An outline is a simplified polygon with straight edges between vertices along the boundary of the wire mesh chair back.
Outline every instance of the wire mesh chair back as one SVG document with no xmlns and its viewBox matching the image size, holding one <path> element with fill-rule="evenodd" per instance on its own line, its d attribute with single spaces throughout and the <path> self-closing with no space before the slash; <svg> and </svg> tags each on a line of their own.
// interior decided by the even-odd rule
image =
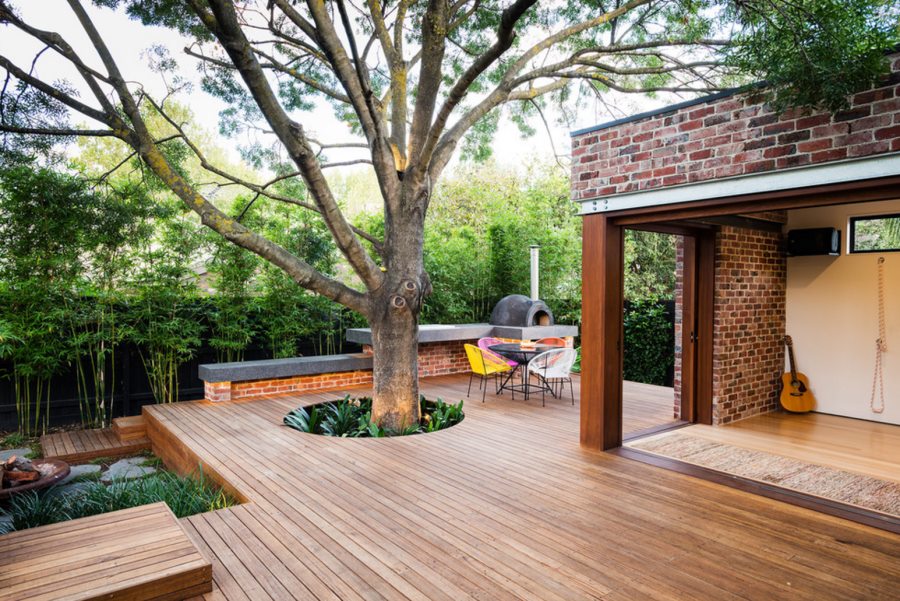
<svg viewBox="0 0 900 601">
<path fill-rule="evenodd" d="M 560 348 L 546 351 L 538 355 L 528 364 L 528 371 L 540 374 L 544 378 L 548 379 L 561 378 L 568 378 L 577 356 L 576 350 L 568 348 Z"/>
<path fill-rule="evenodd" d="M 494 353 L 489 354 L 479 347 L 469 344 L 464 344 L 466 354 L 473 372 L 480 375 L 488 375 L 494 373 L 510 370 L 510 367 L 505 360 Z"/>
<path fill-rule="evenodd" d="M 503 344 L 502 340 L 492 337 L 484 337 L 478 340 L 478 347 L 483 351 L 486 356 L 491 356 L 499 361 L 502 361 L 511 367 L 517 366 L 518 362 L 507 358 L 491 350 L 490 346 L 501 344 Z"/>
</svg>

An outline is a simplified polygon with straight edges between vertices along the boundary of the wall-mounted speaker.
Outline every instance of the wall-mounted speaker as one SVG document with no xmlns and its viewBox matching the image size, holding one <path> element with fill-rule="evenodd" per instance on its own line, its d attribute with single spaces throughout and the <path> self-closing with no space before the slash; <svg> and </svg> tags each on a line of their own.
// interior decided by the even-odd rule
<svg viewBox="0 0 900 601">
<path fill-rule="evenodd" d="M 790 230 L 787 235 L 787 256 L 803 256 L 824 255 L 839 256 L 841 252 L 841 231 L 835 228 L 811 228 Z"/>
</svg>

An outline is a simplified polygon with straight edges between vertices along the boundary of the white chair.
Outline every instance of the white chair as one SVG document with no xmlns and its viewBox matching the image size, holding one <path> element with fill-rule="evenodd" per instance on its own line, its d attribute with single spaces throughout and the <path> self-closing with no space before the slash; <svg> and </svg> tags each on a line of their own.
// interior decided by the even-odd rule
<svg viewBox="0 0 900 601">
<path fill-rule="evenodd" d="M 553 396 L 557 398 L 557 393 L 553 387 L 557 384 L 559 388 L 558 397 L 562 396 L 564 382 L 569 382 L 572 402 L 574 406 L 574 392 L 571 375 L 571 370 L 577 357 L 577 352 L 571 348 L 560 348 L 544 352 L 534 357 L 528 364 L 528 375 L 536 375 L 542 382 L 542 407 L 545 403 L 545 393 L 548 389 Z"/>
</svg>

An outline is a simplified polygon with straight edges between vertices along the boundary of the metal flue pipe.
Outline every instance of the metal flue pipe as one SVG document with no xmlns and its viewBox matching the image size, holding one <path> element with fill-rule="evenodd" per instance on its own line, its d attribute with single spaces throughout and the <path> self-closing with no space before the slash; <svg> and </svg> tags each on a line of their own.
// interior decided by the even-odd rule
<svg viewBox="0 0 900 601">
<path fill-rule="evenodd" d="M 530 289 L 531 299 L 535 301 L 539 299 L 539 265 L 540 245 L 530 245 Z"/>
</svg>

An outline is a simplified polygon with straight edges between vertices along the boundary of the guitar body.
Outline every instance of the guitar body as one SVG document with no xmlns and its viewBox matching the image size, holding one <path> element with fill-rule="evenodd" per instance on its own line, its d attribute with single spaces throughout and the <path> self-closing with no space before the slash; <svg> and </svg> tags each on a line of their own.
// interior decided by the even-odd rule
<svg viewBox="0 0 900 601">
<path fill-rule="evenodd" d="M 780 403 L 783 409 L 790 412 L 799 413 L 803 413 L 810 412 L 815 406 L 815 399 L 809 387 L 809 382 L 807 377 L 803 374 L 799 372 L 795 372 L 793 377 L 791 372 L 785 372 L 782 377 L 781 382 Z"/>
<path fill-rule="evenodd" d="M 815 405 L 815 400 L 810 390 L 808 378 L 797 370 L 794 355 L 792 337 L 785 336 L 784 343 L 787 348 L 790 367 L 790 371 L 783 374 L 781 381 L 780 404 L 787 412 L 803 413 L 811 411 Z"/>
</svg>

